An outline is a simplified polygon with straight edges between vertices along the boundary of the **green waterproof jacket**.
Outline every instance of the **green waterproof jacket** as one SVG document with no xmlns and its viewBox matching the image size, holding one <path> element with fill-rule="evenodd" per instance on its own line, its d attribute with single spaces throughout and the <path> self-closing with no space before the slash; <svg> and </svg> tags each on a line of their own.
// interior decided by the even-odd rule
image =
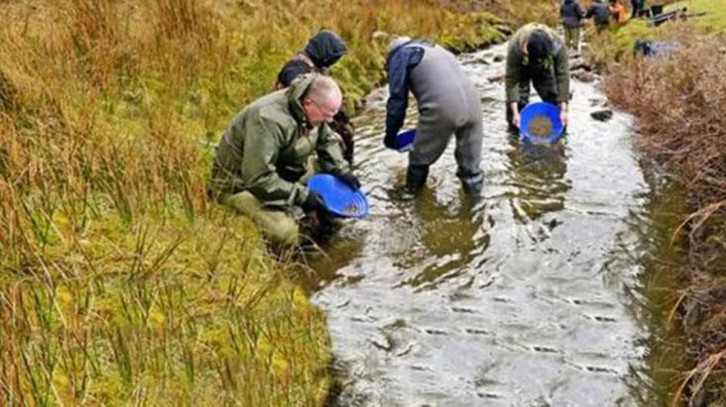
<svg viewBox="0 0 726 407">
<path fill-rule="evenodd" d="M 530 23 L 520 28 L 510 39 L 506 61 L 505 77 L 506 103 L 518 102 L 519 98 L 519 84 L 529 80 L 528 70 L 527 43 L 530 35 L 536 30 L 540 30 L 546 33 L 553 41 L 553 48 L 550 62 L 551 66 L 550 70 L 556 84 L 557 98 L 558 103 L 569 101 L 570 76 L 567 50 L 560 36 L 552 29 L 545 25 L 537 23 Z"/>
<path fill-rule="evenodd" d="M 318 162 L 323 172 L 338 174 L 351 171 L 349 165 L 343 158 L 339 142 L 327 123 L 312 127 L 308 122 L 300 101 L 316 74 L 310 74 L 301 77 L 286 89 L 269 94 L 250 104 L 236 116 L 231 125 L 224 133 L 217 147 L 209 184 L 210 193 L 217 197 L 244 191 L 250 192 L 265 205 L 282 206 L 300 206 L 308 197 L 308 188 L 297 181 L 307 172 L 309 157 L 317 151 Z"/>
</svg>

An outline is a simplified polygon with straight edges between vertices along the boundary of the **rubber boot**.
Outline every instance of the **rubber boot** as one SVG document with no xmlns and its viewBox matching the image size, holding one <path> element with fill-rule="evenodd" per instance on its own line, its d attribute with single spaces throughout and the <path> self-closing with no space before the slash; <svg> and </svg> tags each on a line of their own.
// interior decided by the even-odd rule
<svg viewBox="0 0 726 407">
<path fill-rule="evenodd" d="M 404 200 L 410 200 L 415 198 L 423 188 L 426 182 L 429 171 L 429 166 L 419 166 L 409 165 L 407 169 L 406 178 L 406 183 L 401 192 L 401 198 Z"/>
<path fill-rule="evenodd" d="M 483 186 L 483 174 L 480 172 L 476 174 L 466 173 L 460 171 L 456 173 L 460 179 L 462 183 L 463 188 L 466 194 L 470 196 L 470 198 L 477 199 L 481 194 Z"/>
</svg>

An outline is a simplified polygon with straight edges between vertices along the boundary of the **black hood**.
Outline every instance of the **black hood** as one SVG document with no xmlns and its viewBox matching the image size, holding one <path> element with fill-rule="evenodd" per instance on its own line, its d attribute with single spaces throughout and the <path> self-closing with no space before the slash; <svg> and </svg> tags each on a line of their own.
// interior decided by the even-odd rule
<svg viewBox="0 0 726 407">
<path fill-rule="evenodd" d="M 304 51 L 316 66 L 319 68 L 329 67 L 338 61 L 346 53 L 347 49 L 345 42 L 334 32 L 329 30 L 322 30 L 310 39 L 304 50 Z"/>
<path fill-rule="evenodd" d="M 548 56 L 553 54 L 554 45 L 551 38 L 544 31 L 536 30 L 530 36 L 527 43 L 527 52 L 529 56 L 529 63 L 530 67 L 536 67 L 541 66 L 543 62 Z"/>
</svg>

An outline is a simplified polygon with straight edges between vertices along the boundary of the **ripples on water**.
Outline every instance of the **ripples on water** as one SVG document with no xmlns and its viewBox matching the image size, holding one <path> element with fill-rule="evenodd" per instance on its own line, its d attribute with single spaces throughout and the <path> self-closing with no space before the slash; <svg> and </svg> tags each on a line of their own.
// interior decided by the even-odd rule
<svg viewBox="0 0 726 407">
<path fill-rule="evenodd" d="M 355 119 L 358 131 L 357 166 L 372 210 L 368 219 L 347 223 L 340 235 L 326 247 L 327 257 L 312 261 L 318 277 L 313 283 L 313 301 L 327 312 L 340 383 L 333 405 L 350 406 L 586 406 L 643 405 L 642 394 L 632 390 L 633 377 L 639 376 L 647 349 L 648 327 L 632 313 L 636 298 L 628 293 L 638 289 L 642 269 L 643 250 L 632 224 L 649 227 L 644 211 L 649 192 L 631 145 L 630 118 L 617 112 L 609 123 L 594 122 L 589 116 L 605 98 L 591 85 L 572 80 L 574 95 L 570 110 L 570 134 L 559 148 L 526 148 L 505 132 L 503 85 L 488 79 L 503 73 L 503 64 L 492 62 L 494 56 L 506 52 L 504 46 L 462 56 L 464 67 L 480 91 L 485 123 L 483 162 L 485 174 L 484 199 L 475 205 L 467 200 L 455 175 L 453 145 L 431 169 L 428 186 L 418 201 L 398 202 L 393 191 L 405 178 L 406 157 L 382 146 L 385 110 L 380 102 Z M 413 127 L 416 114 L 411 110 L 406 123 Z"/>
</svg>

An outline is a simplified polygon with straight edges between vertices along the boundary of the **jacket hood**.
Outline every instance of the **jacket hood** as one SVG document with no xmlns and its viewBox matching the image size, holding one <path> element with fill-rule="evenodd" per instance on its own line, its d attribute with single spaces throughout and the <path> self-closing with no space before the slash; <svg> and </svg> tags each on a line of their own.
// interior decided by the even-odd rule
<svg viewBox="0 0 726 407">
<path fill-rule="evenodd" d="M 316 66 L 316 67 L 321 68 L 329 67 L 337 62 L 348 51 L 345 43 L 335 32 L 328 30 L 322 30 L 311 38 L 304 49 L 304 51 Z"/>
</svg>

